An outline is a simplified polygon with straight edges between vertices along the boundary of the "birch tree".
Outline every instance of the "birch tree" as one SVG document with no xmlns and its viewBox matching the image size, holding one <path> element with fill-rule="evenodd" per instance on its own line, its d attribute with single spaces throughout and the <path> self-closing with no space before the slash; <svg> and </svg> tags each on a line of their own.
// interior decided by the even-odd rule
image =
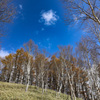
<svg viewBox="0 0 100 100">
<path fill-rule="evenodd" d="M 7 23 L 11 23 L 14 18 L 16 10 L 15 11 L 14 2 L 11 0 L 0 0 L 0 36 L 1 38 L 4 34 L 3 35 L 4 31 L 3 27 L 4 28 L 3 26 Z"/>
<path fill-rule="evenodd" d="M 30 75 L 31 63 L 31 59 L 32 55 L 34 58 L 37 51 L 38 46 L 31 40 L 25 44 L 24 45 L 25 51 L 27 52 L 28 56 L 27 69 L 27 82 L 26 91 L 27 93 L 30 82 Z"/>
<path fill-rule="evenodd" d="M 87 32 L 85 31 L 89 32 L 91 31 L 95 36 L 98 40 L 100 43 L 100 0 L 60 0 L 63 1 L 64 6 L 65 10 L 65 22 L 69 24 L 70 23 L 74 23 L 79 25 L 80 27 L 80 24 L 83 28 L 84 26 L 85 32 Z"/>
<path fill-rule="evenodd" d="M 60 51 L 61 67 L 62 69 L 62 80 L 61 80 L 63 83 L 63 79 L 64 75 L 63 77 L 64 73 L 64 69 L 66 72 L 65 76 L 66 75 L 67 75 L 70 87 L 71 94 L 71 98 L 72 100 L 76 100 L 75 89 L 74 91 L 73 83 L 74 85 L 73 79 L 74 75 L 75 75 L 73 71 L 72 73 L 72 63 L 71 65 L 72 60 L 71 62 L 72 56 L 72 50 L 73 48 L 69 45 L 70 46 L 65 47 L 67 46 L 63 47 L 59 47 Z M 62 87 L 62 83 L 60 87 L 61 88 Z"/>
</svg>

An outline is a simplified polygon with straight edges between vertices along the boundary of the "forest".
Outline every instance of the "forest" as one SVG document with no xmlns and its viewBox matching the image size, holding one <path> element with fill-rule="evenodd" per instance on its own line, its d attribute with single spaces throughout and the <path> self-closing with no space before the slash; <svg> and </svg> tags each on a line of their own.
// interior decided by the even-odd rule
<svg viewBox="0 0 100 100">
<path fill-rule="evenodd" d="M 76 98 L 81 98 L 84 100 L 100 100 L 100 1 L 98 0 L 61 0 L 63 3 L 65 11 L 65 23 L 69 25 L 69 24 L 73 24 L 74 26 L 77 21 L 79 25 L 85 30 L 87 34 L 81 37 L 80 41 L 76 43 L 76 48 L 71 45 L 58 45 L 58 51 L 51 55 L 46 49 L 42 49 L 31 39 L 25 43 L 23 45 L 21 48 L 17 49 L 15 53 L 11 53 L 3 58 L 1 56 L 0 59 L 0 81 L 5 82 L 21 84 L 27 85 L 25 91 L 27 92 L 30 85 L 36 86 L 38 90 L 39 87 L 42 88 L 42 93 L 46 92 L 48 88 L 49 89 L 56 91 L 56 95 L 58 95 L 61 93 L 63 93 L 71 96 L 71 100 L 76 100 Z M 1 25 L 6 22 L 7 24 L 15 13 L 13 10 L 11 10 L 7 9 L 5 10 L 9 10 L 8 14 L 4 14 L 6 13 L 5 11 L 1 13 L 0 14 L 0 19 Z M 6 0 L 1 0 L 0 3 L 3 7 L 2 2 Z M 13 5 L 8 8 L 12 9 Z M 0 5 L 0 13 L 2 8 Z M 74 18 L 73 20 L 73 16 L 74 14 Z M 7 3 L 6 1 L 5 4 Z M 4 19 L 1 18 L 3 17 Z"/>
</svg>

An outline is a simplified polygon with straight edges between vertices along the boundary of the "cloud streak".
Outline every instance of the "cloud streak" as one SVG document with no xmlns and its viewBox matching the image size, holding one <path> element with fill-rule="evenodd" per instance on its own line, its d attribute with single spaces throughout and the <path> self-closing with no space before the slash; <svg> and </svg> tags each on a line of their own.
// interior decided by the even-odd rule
<svg viewBox="0 0 100 100">
<path fill-rule="evenodd" d="M 19 3 L 19 7 L 22 11 L 23 7 L 21 4 L 20 5 Z"/>
</svg>

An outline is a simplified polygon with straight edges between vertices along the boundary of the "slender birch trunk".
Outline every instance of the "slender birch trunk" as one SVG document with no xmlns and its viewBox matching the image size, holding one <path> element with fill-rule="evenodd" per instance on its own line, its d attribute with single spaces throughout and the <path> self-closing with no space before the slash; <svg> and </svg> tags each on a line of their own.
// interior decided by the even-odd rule
<svg viewBox="0 0 100 100">
<path fill-rule="evenodd" d="M 76 98 L 73 87 L 72 84 L 73 86 L 72 82 L 73 84 L 73 77 L 70 77 L 69 73 L 67 72 L 69 80 L 71 91 L 71 96 L 72 100 L 76 100 Z M 72 79 L 72 80 L 71 81 L 71 79 Z"/>
<path fill-rule="evenodd" d="M 29 60 L 27 66 L 27 83 L 26 90 L 25 90 L 27 93 L 30 82 L 30 57 L 29 55 Z"/>
<path fill-rule="evenodd" d="M 47 71 L 46 83 L 45 88 L 45 93 L 47 91 L 48 85 L 48 73 Z"/>
<path fill-rule="evenodd" d="M 10 80 L 12 80 L 13 74 L 13 70 L 12 68 L 9 80 L 9 82 L 13 82 Z"/>
</svg>

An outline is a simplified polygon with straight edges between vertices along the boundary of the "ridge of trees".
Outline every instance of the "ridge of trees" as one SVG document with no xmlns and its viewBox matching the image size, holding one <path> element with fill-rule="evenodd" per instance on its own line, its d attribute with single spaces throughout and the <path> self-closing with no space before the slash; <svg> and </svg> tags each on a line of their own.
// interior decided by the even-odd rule
<svg viewBox="0 0 100 100">
<path fill-rule="evenodd" d="M 15 54 L 10 54 L 4 58 L 1 58 L 2 68 L 1 66 L 0 72 L 1 70 L 0 77 L 0 81 L 7 82 L 11 82 L 25 84 L 26 86 L 26 91 L 28 91 L 28 87 L 29 85 L 33 85 L 37 86 L 37 90 L 39 86 L 40 87 L 42 88 L 42 93 L 48 89 L 52 89 L 56 91 L 57 91 L 56 97 L 57 96 L 58 96 L 60 92 L 71 95 L 71 99 L 74 100 L 76 100 L 76 97 L 81 98 L 82 98 L 85 100 L 98 100 L 99 97 L 100 99 L 100 69 L 100 65 L 98 61 L 95 59 L 99 59 L 97 55 L 94 53 L 98 53 L 97 50 L 98 49 L 96 45 L 96 49 L 89 47 L 89 43 L 92 43 L 88 39 L 84 41 L 84 39 L 83 37 L 79 44 L 77 46 L 76 52 L 73 53 L 73 47 L 69 45 L 70 46 L 59 46 L 59 51 L 58 56 L 54 55 L 50 56 L 52 57 L 47 57 L 45 52 L 42 52 L 35 43 L 31 40 L 24 45 L 24 48 L 18 49 Z M 88 40 L 88 45 L 87 43 Z M 91 54 L 92 51 L 92 56 Z"/>
</svg>

